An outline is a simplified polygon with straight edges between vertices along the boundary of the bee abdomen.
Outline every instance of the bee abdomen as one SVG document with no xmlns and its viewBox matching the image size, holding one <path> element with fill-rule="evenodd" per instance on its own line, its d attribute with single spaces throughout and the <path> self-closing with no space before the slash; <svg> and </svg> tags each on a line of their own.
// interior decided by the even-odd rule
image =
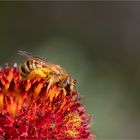
<svg viewBox="0 0 140 140">
<path fill-rule="evenodd" d="M 26 76 L 34 69 L 32 65 L 33 62 L 29 60 L 25 61 L 23 65 L 20 66 L 20 70 L 21 76 L 25 77 Z"/>
<path fill-rule="evenodd" d="M 25 65 L 22 65 L 19 67 L 21 76 L 25 77 L 25 75 L 26 77 L 29 73 L 24 66 Z"/>
<path fill-rule="evenodd" d="M 28 61 L 26 61 L 24 62 L 24 66 L 23 66 L 25 71 L 27 72 L 25 73 L 30 73 L 30 72 L 32 69 L 30 63 L 32 62 Z"/>
</svg>

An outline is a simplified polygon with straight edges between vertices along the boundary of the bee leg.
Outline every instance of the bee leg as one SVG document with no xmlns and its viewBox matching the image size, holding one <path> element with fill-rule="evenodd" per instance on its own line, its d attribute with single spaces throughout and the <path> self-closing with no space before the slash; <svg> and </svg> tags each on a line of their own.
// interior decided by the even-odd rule
<svg viewBox="0 0 140 140">
<path fill-rule="evenodd" d="M 58 75 L 52 75 L 49 80 L 48 83 L 49 83 L 47 87 L 47 93 L 49 89 L 50 89 L 51 85 L 58 82 L 59 80 L 59 79 Z"/>
<path fill-rule="evenodd" d="M 50 88 L 53 82 L 51 81 L 53 80 L 49 80 L 49 83 L 47 87 L 47 93 Z"/>
<path fill-rule="evenodd" d="M 62 88 L 62 90 L 64 94 L 65 97 L 67 94 L 67 92 L 65 88 Z"/>
</svg>

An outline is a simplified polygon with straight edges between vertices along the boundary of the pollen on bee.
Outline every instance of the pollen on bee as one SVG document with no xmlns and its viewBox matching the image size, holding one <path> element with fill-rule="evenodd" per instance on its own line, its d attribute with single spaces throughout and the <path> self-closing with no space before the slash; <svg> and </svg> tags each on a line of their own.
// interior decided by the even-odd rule
<svg viewBox="0 0 140 140">
<path fill-rule="evenodd" d="M 49 76 L 51 72 L 48 68 L 37 68 L 35 69 L 29 73 L 30 74 L 26 77 L 29 79 L 31 79 L 35 77 L 38 78 L 46 78 L 48 74 Z"/>
</svg>

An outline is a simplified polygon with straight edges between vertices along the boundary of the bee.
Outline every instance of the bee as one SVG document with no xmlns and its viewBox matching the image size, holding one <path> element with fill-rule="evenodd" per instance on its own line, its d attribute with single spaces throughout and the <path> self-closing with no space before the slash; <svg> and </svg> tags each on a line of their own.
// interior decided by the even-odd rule
<svg viewBox="0 0 140 140">
<path fill-rule="evenodd" d="M 18 53 L 20 55 L 26 58 L 26 59 L 23 64 L 19 66 L 19 68 L 20 74 L 22 78 L 28 78 L 32 77 L 32 73 L 34 72 L 34 77 L 38 77 L 45 78 L 47 82 L 48 80 L 49 86 L 48 84 L 48 89 L 50 88 L 51 84 L 57 84 L 60 88 L 64 88 L 68 90 L 74 91 L 75 89 L 76 80 L 71 77 L 65 69 L 64 69 L 60 66 L 56 64 L 53 64 L 49 62 L 44 58 L 43 58 L 36 56 L 35 56 L 28 52 L 19 50 Z"/>
</svg>

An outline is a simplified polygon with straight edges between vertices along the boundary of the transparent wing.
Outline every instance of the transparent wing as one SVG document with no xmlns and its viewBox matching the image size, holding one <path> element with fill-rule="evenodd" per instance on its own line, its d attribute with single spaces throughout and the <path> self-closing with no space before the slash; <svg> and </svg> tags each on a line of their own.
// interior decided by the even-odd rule
<svg viewBox="0 0 140 140">
<path fill-rule="evenodd" d="M 28 52 L 20 50 L 19 49 L 18 54 L 25 57 L 29 59 L 34 57 L 32 55 L 32 54 Z"/>
<path fill-rule="evenodd" d="M 43 58 L 36 56 L 33 55 L 29 52 L 20 50 L 19 49 L 18 54 L 28 59 L 32 59 L 45 62 L 49 62 L 44 58 Z"/>
</svg>

